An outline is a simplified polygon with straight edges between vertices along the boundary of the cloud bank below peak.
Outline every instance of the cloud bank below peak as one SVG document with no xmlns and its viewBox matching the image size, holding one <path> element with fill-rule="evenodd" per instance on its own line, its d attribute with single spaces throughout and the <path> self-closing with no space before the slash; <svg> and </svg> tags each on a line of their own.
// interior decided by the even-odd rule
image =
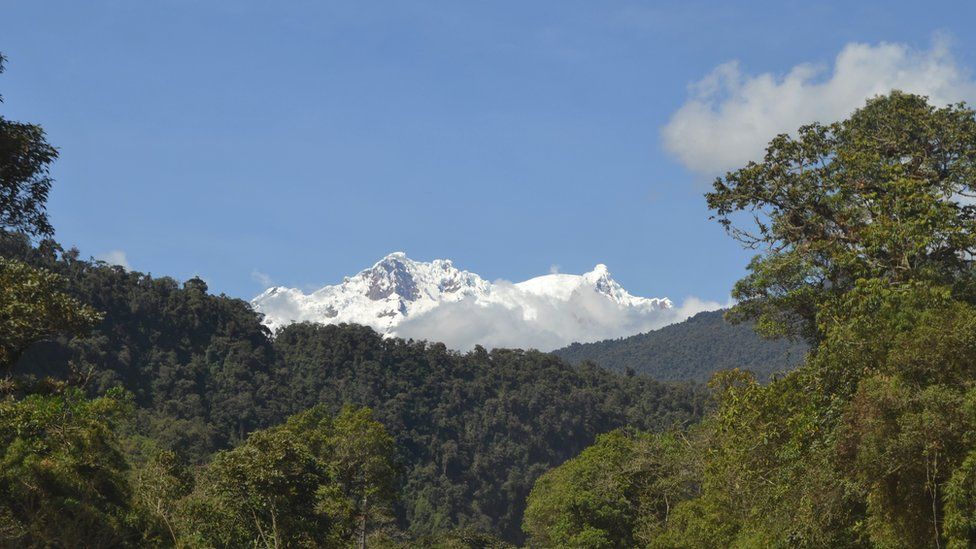
<svg viewBox="0 0 976 549">
<path fill-rule="evenodd" d="M 574 292 L 564 300 L 555 300 L 542 296 L 533 296 L 512 283 L 496 280 L 493 290 L 498 296 L 498 301 L 486 303 L 470 299 L 444 304 L 423 314 L 405 319 L 395 330 L 398 337 L 440 340 L 453 349 L 468 350 L 479 344 L 487 348 L 530 348 L 549 351 L 577 342 L 583 343 L 623 337 L 661 328 L 684 320 L 700 312 L 720 309 L 731 305 L 689 297 L 681 305 L 649 311 L 641 311 L 612 302 L 596 291 L 580 290 Z"/>
<path fill-rule="evenodd" d="M 736 60 L 722 64 L 689 88 L 690 97 L 673 115 L 662 131 L 665 148 L 690 170 L 705 175 L 713 175 L 743 166 L 750 161 L 760 159 L 769 140 L 777 134 L 793 132 L 802 125 L 814 122 L 827 123 L 842 119 L 864 104 L 865 99 L 895 90 L 926 95 L 937 105 L 976 99 L 976 83 L 967 69 L 959 65 L 951 54 L 947 40 L 938 37 L 928 50 L 918 50 L 904 44 L 882 42 L 875 45 L 860 43 L 848 43 L 835 58 L 831 68 L 802 62 L 783 75 L 768 73 L 751 75 L 744 72 Z"/>
</svg>

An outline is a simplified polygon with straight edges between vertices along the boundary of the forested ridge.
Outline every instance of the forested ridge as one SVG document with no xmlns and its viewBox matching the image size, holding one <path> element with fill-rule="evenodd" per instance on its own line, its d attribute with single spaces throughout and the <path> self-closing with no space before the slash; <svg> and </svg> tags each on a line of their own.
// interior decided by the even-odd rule
<svg viewBox="0 0 976 549">
<path fill-rule="evenodd" d="M 2 255 L 61 276 L 66 293 L 104 315 L 87 335 L 53 337 L 30 346 L 12 368 L 22 379 L 77 378 L 92 398 L 119 386 L 132 394 L 132 431 L 140 433 L 161 449 L 172 450 L 175 464 L 206 464 L 217 451 L 239 446 L 251 432 L 280 424 L 290 416 L 318 406 L 334 414 L 347 404 L 370 407 L 374 417 L 393 438 L 392 460 L 400 473 L 395 482 L 397 497 L 391 508 L 394 524 L 411 536 L 443 534 L 458 528 L 492 533 L 511 541 L 520 541 L 522 508 L 534 480 L 547 469 L 577 454 L 601 433 L 626 425 L 658 430 L 697 421 L 707 404 L 704 387 L 661 384 L 644 377 L 614 374 L 591 365 L 573 366 L 551 355 L 533 351 L 477 349 L 463 355 L 440 344 L 379 337 L 372 329 L 353 325 L 327 326 L 297 323 L 271 337 L 245 301 L 210 294 L 204 282 L 195 278 L 183 284 L 79 258 L 50 240 L 33 247 L 26 239 L 5 235 Z"/>
<path fill-rule="evenodd" d="M 554 351 L 554 354 L 575 364 L 588 361 L 618 372 L 632 371 L 662 381 L 688 381 L 707 382 L 716 371 L 737 368 L 751 371 L 762 381 L 768 380 L 773 374 L 789 372 L 800 364 L 809 348 L 803 341 L 784 338 L 766 340 L 756 333 L 754 324 L 750 322 L 733 324 L 724 319 L 725 311 L 709 311 L 700 313 L 682 322 L 649 332 L 628 337 L 589 343 L 576 343 Z"/>
</svg>

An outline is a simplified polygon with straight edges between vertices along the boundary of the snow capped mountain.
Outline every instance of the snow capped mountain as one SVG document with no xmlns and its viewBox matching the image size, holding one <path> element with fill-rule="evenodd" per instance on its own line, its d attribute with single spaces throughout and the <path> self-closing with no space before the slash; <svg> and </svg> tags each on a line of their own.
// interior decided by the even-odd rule
<svg viewBox="0 0 976 549">
<path fill-rule="evenodd" d="M 485 299 L 491 294 L 491 285 L 475 274 L 456 269 L 450 260 L 436 260 L 429 262 L 418 262 L 410 259 L 402 252 L 395 252 L 385 257 L 371 267 L 351 277 L 346 277 L 341 284 L 326 286 L 310 294 L 291 288 L 273 286 L 251 301 L 254 308 L 265 315 L 265 324 L 273 330 L 293 322 L 309 321 L 323 323 L 355 323 L 370 326 L 384 334 L 390 334 L 405 318 L 428 312 L 442 303 L 458 301 L 466 298 Z"/>
<path fill-rule="evenodd" d="M 594 290 L 611 301 L 621 306 L 644 310 L 657 310 L 674 306 L 668 298 L 651 298 L 637 297 L 630 294 L 618 283 L 612 278 L 606 265 L 598 263 L 593 270 L 582 275 L 552 274 L 541 276 L 516 284 L 517 288 L 534 295 L 565 301 L 571 300 L 574 293 L 589 290 Z"/>
<path fill-rule="evenodd" d="M 308 294 L 294 288 L 272 287 L 253 299 L 252 306 L 265 315 L 264 323 L 273 330 L 294 322 L 355 323 L 370 326 L 382 334 L 441 341 L 454 348 L 465 349 L 473 345 L 554 348 L 576 341 L 587 341 L 631 335 L 685 319 L 689 312 L 674 307 L 668 298 L 648 298 L 631 295 L 612 278 L 606 266 L 601 264 L 583 275 L 549 274 L 515 284 L 503 281 L 490 282 L 473 273 L 456 268 L 450 260 L 413 261 L 400 251 L 385 257 L 371 267 L 335 285 L 327 286 Z"/>
</svg>

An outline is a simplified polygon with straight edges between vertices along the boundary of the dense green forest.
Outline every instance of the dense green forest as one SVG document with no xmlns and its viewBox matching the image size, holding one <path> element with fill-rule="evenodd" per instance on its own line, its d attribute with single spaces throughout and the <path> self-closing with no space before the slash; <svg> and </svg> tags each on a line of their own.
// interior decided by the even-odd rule
<svg viewBox="0 0 976 549">
<path fill-rule="evenodd" d="M 724 311 L 701 312 L 683 322 L 649 332 L 628 337 L 583 344 L 575 343 L 552 353 L 575 364 L 590 361 L 614 371 L 642 374 L 660 381 L 686 381 L 707 382 L 716 371 L 734 368 L 746 369 L 754 373 L 760 381 L 767 381 L 773 374 L 789 372 L 800 364 L 809 348 L 803 341 L 784 338 L 767 340 L 758 335 L 752 322 L 730 323 L 724 319 Z"/>
<path fill-rule="evenodd" d="M 760 251 L 732 292 L 739 304 L 727 314 L 733 320 L 753 320 L 766 335 L 803 337 L 812 348 L 801 367 L 765 385 L 750 374 L 733 368 L 712 378 L 717 408 L 689 429 L 653 434 L 625 428 L 600 436 L 596 444 L 539 479 L 530 496 L 524 523 L 531 547 L 971 547 L 976 545 L 976 275 L 976 212 L 971 198 L 976 190 L 976 112 L 961 104 L 935 108 L 923 97 L 895 92 L 873 99 L 844 122 L 803 126 L 794 136 L 780 135 L 770 143 L 764 160 L 717 179 L 707 203 L 733 237 Z"/>
<path fill-rule="evenodd" d="M 27 240 L 6 235 L 2 255 L 61 276 L 66 294 L 104 314 L 87 336 L 55 336 L 29 346 L 12 368 L 22 381 L 32 386 L 45 377 L 80 380 L 91 398 L 121 386 L 131 395 L 131 428 L 186 465 L 207 463 L 215 452 L 240 445 L 252 431 L 279 424 L 292 415 L 320 405 L 333 414 L 347 404 L 367 406 L 395 441 L 392 459 L 398 471 L 397 500 L 391 509 L 395 524 L 414 535 L 435 534 L 459 527 L 493 533 L 518 542 L 524 501 L 534 481 L 543 471 L 577 454 L 600 433 L 629 424 L 654 431 L 695 421 L 707 404 L 702 387 L 665 385 L 643 377 L 617 375 L 591 365 L 575 367 L 546 353 L 503 350 L 454 353 L 442 345 L 382 338 L 369 328 L 352 325 L 328 326 L 300 324 L 283 329 L 272 339 L 245 301 L 210 294 L 199 278 L 183 284 L 80 259 L 48 240 L 34 247 Z"/>
<path fill-rule="evenodd" d="M 270 335 L 245 301 L 211 294 L 200 278 L 180 283 L 86 260 L 56 244 L 45 208 L 56 152 L 38 126 L 0 119 L 0 447 L 0 545 L 22 547 L 500 547 L 520 542 L 532 547 L 968 547 L 976 545 L 976 270 L 976 112 L 961 104 L 935 108 L 923 97 L 897 92 L 874 98 L 843 122 L 810 125 L 771 141 L 764 159 L 716 179 L 706 204 L 732 237 L 759 251 L 732 292 L 738 304 L 724 316 L 766 336 L 801 339 L 810 349 L 800 366 L 765 383 L 741 367 L 714 374 L 707 386 L 670 384 L 533 351 L 476 349 L 462 355 L 435 343 L 385 339 L 364 327 L 297 324 Z"/>
</svg>

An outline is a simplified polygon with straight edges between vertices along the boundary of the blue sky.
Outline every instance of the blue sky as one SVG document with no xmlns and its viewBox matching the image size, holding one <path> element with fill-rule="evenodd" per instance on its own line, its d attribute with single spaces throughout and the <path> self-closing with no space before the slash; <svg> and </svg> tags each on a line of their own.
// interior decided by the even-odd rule
<svg viewBox="0 0 976 549">
<path fill-rule="evenodd" d="M 976 66 L 973 3 L 763 2 L 456 2 L 38 1 L 8 0 L 3 7 L 0 49 L 10 60 L 0 83 L 3 116 L 42 124 L 61 153 L 49 207 L 59 240 L 89 255 L 123 257 L 135 269 L 184 279 L 198 273 L 217 291 L 250 299 L 266 282 L 306 288 L 336 282 L 397 249 L 416 259 L 446 258 L 489 279 L 522 280 L 551 270 L 579 273 L 603 262 L 632 294 L 725 301 L 749 257 L 709 219 L 702 196 L 711 174 L 751 154 L 753 142 L 808 116 L 838 116 L 873 85 L 923 86 L 921 90 L 949 101 L 974 97 L 970 67 Z"/>
</svg>

